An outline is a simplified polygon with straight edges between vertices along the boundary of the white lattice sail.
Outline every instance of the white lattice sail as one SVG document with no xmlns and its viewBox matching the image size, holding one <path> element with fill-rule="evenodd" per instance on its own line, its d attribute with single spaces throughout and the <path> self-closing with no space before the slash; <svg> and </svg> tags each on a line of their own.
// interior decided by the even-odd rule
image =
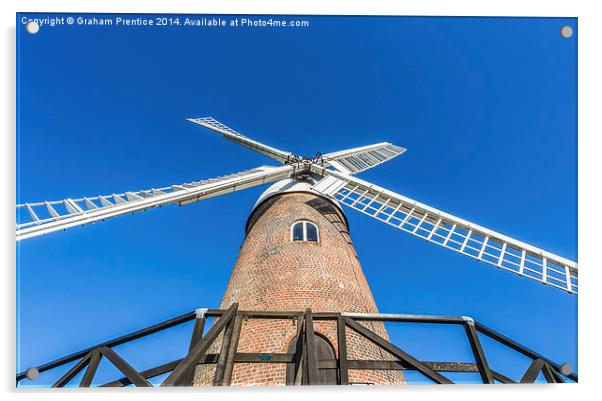
<svg viewBox="0 0 602 401">
<path fill-rule="evenodd" d="M 578 293 L 578 270 L 575 262 L 499 233 L 357 178 L 353 175 L 384 163 L 404 153 L 407 149 L 385 142 L 326 154 L 309 159 L 269 146 L 245 136 L 211 117 L 202 117 L 188 120 L 220 134 L 225 138 L 285 164 L 280 167 L 261 167 L 218 178 L 153 189 L 100 196 L 67 199 L 17 205 L 17 240 L 28 238 L 89 223 L 172 203 L 183 205 L 204 199 L 295 176 L 312 174 L 320 179 L 312 189 L 370 217 L 410 234 L 490 265 L 574 294 Z"/>
<path fill-rule="evenodd" d="M 340 203 L 398 229 L 443 247 L 496 267 L 545 284 L 576 294 L 578 290 L 578 270 L 575 262 L 455 216 L 352 176 L 313 165 L 312 170 L 326 176 L 312 188 L 335 199 Z"/>
<path fill-rule="evenodd" d="M 46 201 L 34 203 L 26 203 L 17 205 L 17 226 L 16 237 L 17 241 L 65 229 L 115 217 L 173 203 L 184 205 L 212 197 L 291 177 L 294 171 L 294 166 L 271 167 L 264 166 L 220 177 L 154 189 L 143 190 L 109 195 L 77 198 L 70 198 L 57 201 Z"/>
<path fill-rule="evenodd" d="M 372 145 L 331 153 L 327 154 L 323 156 L 327 163 L 340 171 L 350 174 L 356 174 L 384 163 L 404 153 L 407 149 L 385 142 Z"/>
<path fill-rule="evenodd" d="M 290 152 L 286 152 L 264 144 L 254 140 L 240 133 L 211 117 L 203 117 L 201 118 L 189 118 L 188 121 L 202 126 L 220 134 L 225 138 L 233 142 L 237 143 L 250 149 L 256 151 L 282 163 L 288 162 L 294 155 Z"/>
</svg>

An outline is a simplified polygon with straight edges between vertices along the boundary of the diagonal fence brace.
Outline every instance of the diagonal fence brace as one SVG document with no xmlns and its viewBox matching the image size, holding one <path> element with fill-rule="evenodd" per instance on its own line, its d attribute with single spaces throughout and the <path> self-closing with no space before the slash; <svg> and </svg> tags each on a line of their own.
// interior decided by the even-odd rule
<svg viewBox="0 0 602 401">
<path fill-rule="evenodd" d="M 202 356 L 210 347 L 224 329 L 236 315 L 238 308 L 238 303 L 233 303 L 222 316 L 213 326 L 206 335 L 199 340 L 192 348 L 187 355 L 176 367 L 160 386 L 186 386 L 190 384 L 185 380 L 189 373 L 194 371 L 198 362 Z"/>
<path fill-rule="evenodd" d="M 393 344 L 379 336 L 375 333 L 362 326 L 353 320 L 345 316 L 344 320 L 346 325 L 361 335 L 397 357 L 436 383 L 441 384 L 453 384 L 453 382 L 445 377 L 436 372 Z"/>
</svg>

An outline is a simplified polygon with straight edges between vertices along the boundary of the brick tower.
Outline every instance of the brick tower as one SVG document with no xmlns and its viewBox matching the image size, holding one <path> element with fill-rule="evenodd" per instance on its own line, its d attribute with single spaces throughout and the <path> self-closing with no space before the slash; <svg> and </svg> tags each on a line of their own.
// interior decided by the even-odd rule
<svg viewBox="0 0 602 401">
<path fill-rule="evenodd" d="M 353 312 L 376 313 L 377 308 L 350 237 L 347 219 L 337 202 L 313 191 L 309 182 L 297 179 L 277 182 L 261 195 L 248 219 L 245 239 L 220 307 L 224 309 L 238 301 L 240 310 L 300 311 L 310 307 L 315 312 Z M 296 336 L 296 327 L 292 321 L 252 319 L 243 323 L 237 352 L 289 353 Z M 237 363 L 232 374 L 231 385 L 284 385 L 291 381 L 285 364 L 269 364 Z M 348 353 L 349 359 L 395 359 L 389 354 L 347 328 Z M 375 384 L 397 384 L 405 382 L 400 371 L 349 370 L 350 383 Z M 335 322 L 317 321 L 314 328 L 324 350 L 333 356 L 338 354 Z M 210 385 L 215 368 L 209 364 L 197 367 L 193 385 Z M 365 322 L 366 327 L 387 339 L 386 330 L 381 322 Z M 217 353 L 221 338 L 211 348 Z M 330 380 L 335 382 L 336 374 Z"/>
</svg>

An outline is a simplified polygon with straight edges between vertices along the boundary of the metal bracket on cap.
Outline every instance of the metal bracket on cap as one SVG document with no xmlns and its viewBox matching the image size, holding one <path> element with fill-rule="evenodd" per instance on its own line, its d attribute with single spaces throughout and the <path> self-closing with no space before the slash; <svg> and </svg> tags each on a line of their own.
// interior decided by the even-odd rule
<svg viewBox="0 0 602 401">
<path fill-rule="evenodd" d="M 208 309 L 209 308 L 199 308 L 195 310 L 196 316 L 197 319 L 204 318 L 206 313 L 207 313 Z"/>
</svg>

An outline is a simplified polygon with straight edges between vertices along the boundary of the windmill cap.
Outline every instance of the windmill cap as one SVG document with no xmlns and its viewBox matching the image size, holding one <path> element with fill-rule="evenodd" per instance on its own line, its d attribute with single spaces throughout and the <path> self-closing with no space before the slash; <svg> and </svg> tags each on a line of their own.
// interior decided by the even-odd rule
<svg viewBox="0 0 602 401">
<path fill-rule="evenodd" d="M 316 191 L 311 188 L 317 181 L 311 177 L 304 177 L 302 178 L 296 177 L 278 181 L 266 189 L 259 197 L 252 209 L 253 212 L 261 203 L 273 196 L 285 193 L 304 192 L 323 197 L 335 204 L 338 208 L 342 210 L 340 204 L 333 198 Z"/>
<path fill-rule="evenodd" d="M 330 202 L 338 209 L 345 220 L 346 225 L 349 226 L 346 215 L 338 201 L 332 197 L 319 192 L 311 188 L 317 181 L 312 176 L 305 176 L 301 177 L 297 176 L 297 177 L 281 180 L 273 184 L 263 192 L 255 203 L 250 213 L 247 222 L 247 229 L 249 228 L 248 225 L 255 211 L 259 206 L 272 197 L 287 193 L 308 193 L 322 198 Z"/>
</svg>

